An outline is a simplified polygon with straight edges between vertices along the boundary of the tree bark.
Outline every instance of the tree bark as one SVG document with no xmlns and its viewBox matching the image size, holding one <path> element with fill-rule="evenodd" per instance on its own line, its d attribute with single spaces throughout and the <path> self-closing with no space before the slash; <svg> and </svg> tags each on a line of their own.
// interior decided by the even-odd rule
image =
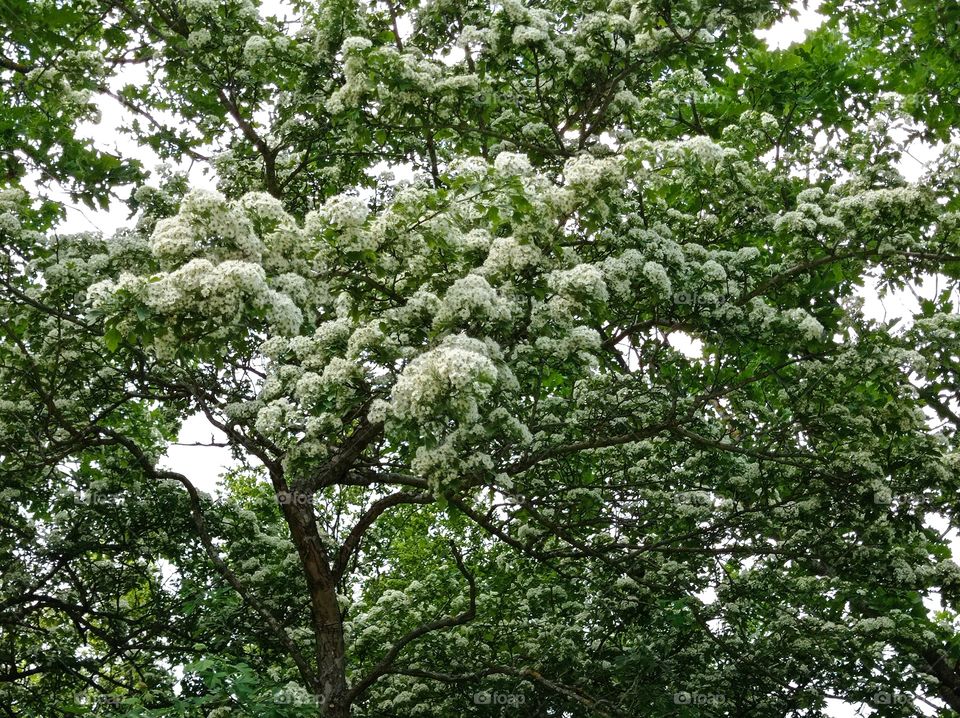
<svg viewBox="0 0 960 718">
<path fill-rule="evenodd" d="M 960 712 L 960 675 L 955 668 L 950 665 L 947 655 L 942 651 L 936 648 L 928 648 L 922 651 L 923 658 L 927 664 L 928 672 L 938 679 L 940 697 L 954 710 Z"/>
<path fill-rule="evenodd" d="M 304 571 L 311 603 L 311 617 L 315 637 L 318 684 L 310 687 L 321 700 L 320 715 L 326 718 L 346 718 L 350 713 L 349 705 L 345 698 L 347 693 L 345 652 L 342 617 L 337 600 L 336 585 L 327 553 L 320 539 L 312 506 L 308 500 L 301 505 L 294 501 L 283 505 L 283 512 L 288 525 Z"/>
</svg>

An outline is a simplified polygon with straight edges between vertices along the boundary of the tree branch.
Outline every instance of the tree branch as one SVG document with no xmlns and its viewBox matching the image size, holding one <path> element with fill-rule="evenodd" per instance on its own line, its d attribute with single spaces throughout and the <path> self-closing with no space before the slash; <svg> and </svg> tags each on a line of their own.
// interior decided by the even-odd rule
<svg viewBox="0 0 960 718">
<path fill-rule="evenodd" d="M 388 509 L 401 504 L 428 504 L 435 500 L 432 494 L 428 492 L 416 494 L 404 491 L 399 491 L 374 502 L 371 506 L 360 518 L 341 547 L 332 572 L 337 582 L 342 578 L 352 555 L 357 550 L 362 539 L 366 532 L 377 519 Z"/>
<path fill-rule="evenodd" d="M 430 632 L 465 624 L 472 620 L 476 614 L 476 584 L 474 576 L 469 572 L 465 565 L 461 553 L 451 540 L 450 546 L 459 571 L 466 579 L 469 585 L 469 607 L 458 615 L 445 617 L 419 627 L 411 631 L 399 639 L 390 649 L 381 661 L 373 668 L 369 674 L 348 691 L 344 704 L 349 705 L 353 702 L 382 677 L 390 672 L 391 667 L 401 652 L 407 645 Z"/>
<path fill-rule="evenodd" d="M 264 620 L 269 628 L 280 640 L 297 666 L 301 676 L 307 685 L 318 686 L 319 682 L 315 673 L 283 626 L 261 602 L 255 597 L 232 571 L 217 551 L 204 519 L 199 493 L 187 477 L 177 472 L 156 468 L 138 445 L 130 439 L 110 429 L 99 428 L 99 431 L 127 449 L 144 471 L 154 479 L 171 479 L 177 481 L 186 489 L 190 501 L 192 518 L 199 537 L 206 553 L 217 571 L 234 589 Z"/>
</svg>

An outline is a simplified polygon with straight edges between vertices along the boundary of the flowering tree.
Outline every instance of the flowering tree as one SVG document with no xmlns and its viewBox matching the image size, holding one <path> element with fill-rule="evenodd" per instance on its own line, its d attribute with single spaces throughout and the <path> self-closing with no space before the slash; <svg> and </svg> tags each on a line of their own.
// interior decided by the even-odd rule
<svg viewBox="0 0 960 718">
<path fill-rule="evenodd" d="M 0 486 L 10 508 L 0 523 L 0 701 L 9 716 L 100 714 L 146 716 L 824 715 L 827 697 L 868 704 L 881 716 L 914 715 L 922 703 L 960 712 L 960 570 L 930 519 L 957 520 L 958 320 L 951 297 L 960 273 L 960 154 L 949 146 L 916 184 L 899 175 L 902 126 L 919 136 L 948 137 L 957 127 L 944 80 L 930 127 L 904 78 L 882 62 L 908 52 L 918 30 L 940 37 L 937 20 L 907 1 L 875 3 L 902 12 L 892 30 L 858 7 L 828 2 L 828 23 L 789 50 L 769 51 L 753 33 L 787 13 L 784 2 L 398 3 L 291 2 L 284 20 L 249 0 L 82 0 L 70 4 L 6 2 L 0 61 L 6 189 L 0 192 L 0 237 L 7 251 L 0 269 Z M 94 95 L 108 95 L 128 110 L 132 134 L 163 157 L 209 163 L 220 192 L 193 189 L 175 172 L 150 185 L 138 163 L 99 152 L 71 128 L 95 112 Z M 238 459 L 216 501 L 160 459 L 186 419 L 200 413 Z M 19 187 L 27 172 L 94 204 L 133 181 L 131 226 L 111 236 L 54 232 L 58 206 Z M 941 290 L 907 323 L 873 321 L 864 313 L 861 287 L 911 288 L 937 274 Z M 388 168 L 412 166 L 413 180 L 395 181 Z M 146 80 L 123 84 L 128 65 Z"/>
</svg>

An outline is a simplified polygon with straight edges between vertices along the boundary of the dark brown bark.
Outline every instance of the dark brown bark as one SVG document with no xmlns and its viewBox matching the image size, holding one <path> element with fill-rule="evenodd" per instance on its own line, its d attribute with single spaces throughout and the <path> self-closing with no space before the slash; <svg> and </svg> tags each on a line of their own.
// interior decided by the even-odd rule
<svg viewBox="0 0 960 718">
<path fill-rule="evenodd" d="M 337 599 L 337 583 L 343 568 L 334 569 L 334 559 L 357 548 L 360 539 L 372 521 L 364 522 L 351 533 L 350 539 L 340 552 L 328 553 L 321 540 L 311 500 L 282 502 L 281 508 L 304 572 L 311 606 L 311 618 L 315 639 L 316 681 L 308 687 L 320 700 L 319 715 L 325 718 L 345 718 L 350 715 L 351 695 L 347 687 L 343 619 Z M 294 484 L 292 496 L 311 498 L 315 490 L 330 485 L 345 475 L 364 449 L 381 435 L 382 425 L 365 424 L 328 463 L 324 470 L 310 480 Z M 275 464 L 271 466 L 271 481 L 276 491 L 291 494 L 281 468 Z"/>
<path fill-rule="evenodd" d="M 327 554 L 321 542 L 312 506 L 307 502 L 302 505 L 288 503 L 283 505 L 283 511 L 305 575 L 311 606 L 311 614 L 316 646 L 317 684 L 311 687 L 321 700 L 321 715 L 327 718 L 342 718 L 349 715 L 349 706 L 345 699 L 347 692 L 345 654 L 342 618 L 336 596 L 336 585 Z"/>
<path fill-rule="evenodd" d="M 937 679 L 939 696 L 954 710 L 960 712 L 960 674 L 950 663 L 947 655 L 937 648 L 927 648 L 921 653 L 926 664 L 927 671 Z"/>
</svg>

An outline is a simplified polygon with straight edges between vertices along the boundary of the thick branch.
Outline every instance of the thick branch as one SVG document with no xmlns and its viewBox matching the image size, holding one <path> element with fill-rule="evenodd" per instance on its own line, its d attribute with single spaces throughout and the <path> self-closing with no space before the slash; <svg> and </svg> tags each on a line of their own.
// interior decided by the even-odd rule
<svg viewBox="0 0 960 718">
<path fill-rule="evenodd" d="M 332 485 L 345 478 L 356 460 L 368 446 L 381 436 L 383 425 L 380 421 L 372 424 L 368 423 L 362 424 L 343 445 L 318 474 L 311 478 L 297 483 L 294 490 L 304 493 L 312 493 L 321 488 Z"/>
<path fill-rule="evenodd" d="M 30 72 L 33 68 L 33 66 L 28 65 L 0 56 L 0 68 L 11 70 L 23 74 Z"/>
<path fill-rule="evenodd" d="M 296 665 L 304 681 L 309 685 L 314 686 L 318 685 L 317 677 L 293 640 L 282 625 L 262 603 L 247 589 L 222 558 L 216 548 L 203 516 L 199 493 L 189 479 L 180 473 L 156 468 L 136 443 L 130 439 L 110 429 L 100 429 L 101 433 L 105 434 L 127 449 L 145 472 L 155 479 L 171 479 L 177 481 L 186 489 L 190 501 L 192 518 L 203 547 L 217 571 L 234 589 L 263 619 L 272 633 L 276 635 L 283 644 Z"/>
<path fill-rule="evenodd" d="M 361 541 L 366 532 L 377 519 L 387 510 L 392 507 L 403 504 L 427 504 L 435 500 L 431 493 L 422 493 L 416 494 L 404 491 L 400 491 L 375 501 L 370 507 L 360 518 L 341 547 L 333 569 L 334 578 L 338 581 L 342 578 L 351 557 L 358 548 Z"/>
<path fill-rule="evenodd" d="M 463 558 L 456 546 L 451 541 L 450 546 L 459 571 L 466 579 L 469 585 L 469 607 L 458 615 L 445 617 L 419 627 L 411 631 L 399 639 L 366 677 L 361 680 L 347 693 L 345 704 L 349 705 L 353 702 L 382 677 L 390 673 L 390 669 L 401 652 L 407 645 L 428 633 L 468 623 L 476 616 L 476 582 L 474 576 L 469 572 L 464 563 Z"/>
</svg>

